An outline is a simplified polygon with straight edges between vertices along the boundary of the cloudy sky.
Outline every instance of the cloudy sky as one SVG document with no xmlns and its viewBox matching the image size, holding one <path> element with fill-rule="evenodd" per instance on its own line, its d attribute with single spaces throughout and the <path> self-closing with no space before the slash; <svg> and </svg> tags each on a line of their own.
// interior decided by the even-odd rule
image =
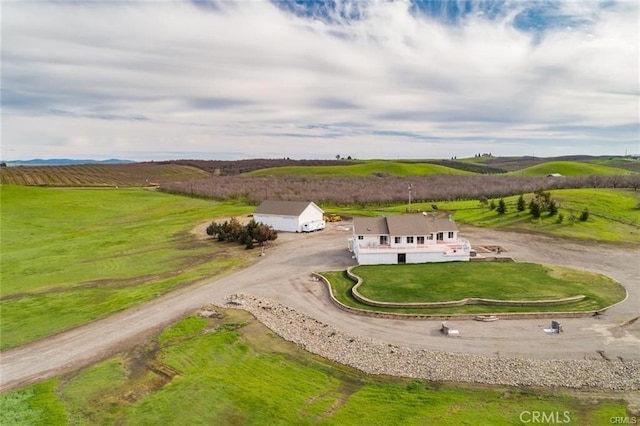
<svg viewBox="0 0 640 426">
<path fill-rule="evenodd" d="M 2 1 L 2 160 L 42 158 L 123 158 L 135 160 L 191 158 L 230 159 L 262 157 L 333 158 L 337 154 L 362 158 L 446 158 L 488 152 L 498 155 L 630 154 L 639 152 L 639 33 L 638 1 L 366 1 L 362 0 L 306 1 L 229 0 L 219 1 Z"/>
</svg>

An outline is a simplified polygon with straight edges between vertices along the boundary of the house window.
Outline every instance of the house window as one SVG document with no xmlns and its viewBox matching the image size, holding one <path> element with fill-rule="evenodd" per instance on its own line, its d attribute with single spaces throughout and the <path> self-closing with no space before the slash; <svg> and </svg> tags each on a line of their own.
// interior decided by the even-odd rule
<svg viewBox="0 0 640 426">
<path fill-rule="evenodd" d="M 429 234 L 431 235 L 427 235 L 427 240 L 433 240 L 433 234 Z"/>
<path fill-rule="evenodd" d="M 425 237 L 423 236 L 418 236 L 417 239 L 417 244 L 419 244 L 420 245 L 425 243 Z"/>
<path fill-rule="evenodd" d="M 453 239 L 454 237 L 454 232 L 450 231 L 448 233 L 448 237 L 449 239 Z"/>
<path fill-rule="evenodd" d="M 409 236 L 408 238 L 407 236 L 407 243 L 412 244 L 414 242 L 414 238 L 413 236 Z"/>
<path fill-rule="evenodd" d="M 396 244 L 400 244 L 402 241 L 402 237 L 394 237 L 394 241 Z"/>
<path fill-rule="evenodd" d="M 364 238 L 364 236 L 362 235 L 358 235 L 358 240 L 363 240 Z"/>
</svg>

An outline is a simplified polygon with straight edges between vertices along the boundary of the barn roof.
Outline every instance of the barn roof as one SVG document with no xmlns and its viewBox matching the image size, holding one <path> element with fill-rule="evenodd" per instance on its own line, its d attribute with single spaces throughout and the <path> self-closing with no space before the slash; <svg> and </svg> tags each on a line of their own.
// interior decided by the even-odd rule
<svg viewBox="0 0 640 426">
<path fill-rule="evenodd" d="M 398 236 L 427 235 L 438 232 L 458 231 L 458 227 L 454 221 L 449 219 L 437 219 L 434 217 L 421 214 L 407 214 L 398 216 L 384 217 L 377 217 L 373 218 L 367 217 L 358 217 L 354 218 L 354 233 L 360 235 L 385 235 Z"/>
<path fill-rule="evenodd" d="M 319 210 L 324 213 L 315 203 L 307 201 L 290 201 L 264 200 L 261 204 L 254 212 L 254 214 L 267 214 L 285 216 L 298 216 L 303 213 L 306 208 L 310 205 L 314 206 Z"/>
</svg>

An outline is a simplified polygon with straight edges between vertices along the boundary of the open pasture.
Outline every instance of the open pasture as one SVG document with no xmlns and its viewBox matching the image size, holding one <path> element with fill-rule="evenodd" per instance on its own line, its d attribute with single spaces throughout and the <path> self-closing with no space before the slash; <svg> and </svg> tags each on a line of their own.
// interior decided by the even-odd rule
<svg viewBox="0 0 640 426">
<path fill-rule="evenodd" d="M 10 186 L 1 186 L 2 204 L 2 286 L 0 290 L 2 314 L 1 330 L 3 350 L 126 308 L 203 278 L 233 270 L 247 260 L 243 251 L 235 247 L 199 240 L 189 232 L 195 226 L 212 218 L 248 213 L 251 209 L 247 206 L 180 197 L 142 189 L 63 189 Z"/>
<path fill-rule="evenodd" d="M 353 425 L 360 424 L 446 425 L 477 424 L 480 418 L 496 426 L 518 424 L 520 413 L 526 410 L 569 412 L 570 424 L 602 424 L 612 416 L 625 416 L 625 403 L 615 400 L 583 400 L 558 391 L 550 392 L 500 387 L 474 386 L 464 387 L 418 380 L 366 375 L 356 370 L 313 355 L 275 335 L 251 316 L 243 311 L 223 311 L 224 318 L 187 318 L 162 332 L 155 340 L 93 366 L 51 380 L 0 396 L 0 422 L 4 425 L 44 424 L 53 425 L 78 424 L 245 424 Z"/>
<path fill-rule="evenodd" d="M 550 191 L 559 208 L 557 215 L 550 216 L 545 211 L 538 220 L 528 214 L 528 208 L 523 212 L 517 212 L 517 196 L 505 197 L 507 212 L 501 216 L 494 210 L 470 202 L 468 208 L 457 209 L 453 218 L 461 222 L 482 227 L 502 228 L 530 232 L 538 232 L 561 237 L 567 237 L 595 241 L 640 244 L 640 210 L 638 206 L 640 202 L 640 192 L 629 190 L 597 189 L 568 189 Z M 589 212 L 589 218 L 585 223 L 577 219 L 586 207 Z M 534 195 L 525 193 L 526 205 Z M 562 214 L 562 223 L 558 221 Z"/>
</svg>

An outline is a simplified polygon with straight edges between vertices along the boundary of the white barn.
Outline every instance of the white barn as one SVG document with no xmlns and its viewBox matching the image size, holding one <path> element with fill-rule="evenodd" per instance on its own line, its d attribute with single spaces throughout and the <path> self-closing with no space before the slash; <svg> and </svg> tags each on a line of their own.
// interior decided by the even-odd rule
<svg viewBox="0 0 640 426">
<path fill-rule="evenodd" d="M 317 223 L 322 222 L 322 229 L 324 226 L 324 211 L 313 202 L 299 201 L 285 201 L 265 200 L 253 213 L 254 220 L 270 226 L 277 231 L 294 232 L 303 232 L 303 228 L 305 224 Z"/>
<path fill-rule="evenodd" d="M 440 219 L 424 214 L 408 214 L 390 217 L 355 217 L 353 223 L 353 236 L 349 241 L 349 247 L 353 252 L 358 264 L 393 264 L 462 261 L 468 261 L 470 257 L 471 246 L 467 240 L 458 237 L 458 229 L 454 221 L 450 219 Z"/>
</svg>

